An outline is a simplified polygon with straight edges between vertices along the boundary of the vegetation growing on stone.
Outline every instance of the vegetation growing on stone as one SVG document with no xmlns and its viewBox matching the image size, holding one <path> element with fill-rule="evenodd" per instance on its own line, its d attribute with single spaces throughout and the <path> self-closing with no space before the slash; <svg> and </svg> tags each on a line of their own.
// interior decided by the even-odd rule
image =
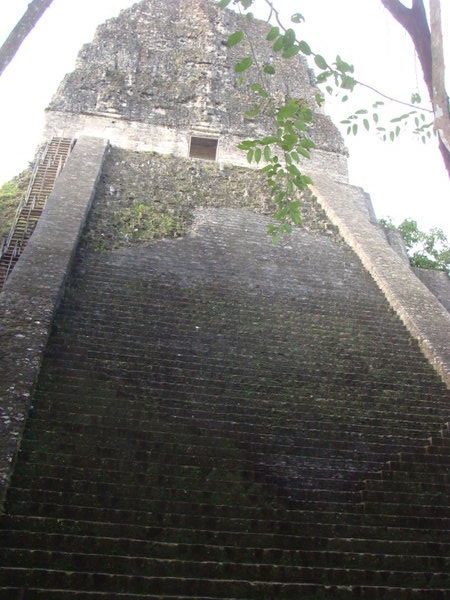
<svg viewBox="0 0 450 600">
<path fill-rule="evenodd" d="M 95 199 L 92 213 L 85 236 L 85 242 L 89 248 L 99 251 L 111 250 L 123 247 L 146 244 L 159 239 L 180 237 L 186 234 L 193 221 L 195 208 L 240 208 L 268 215 L 274 212 L 271 197 L 262 175 L 252 170 L 231 166 L 224 167 L 215 163 L 112 148 L 106 163 L 103 178 Z M 305 195 L 301 200 L 303 217 L 302 226 L 309 231 L 338 237 L 336 231 L 313 198 Z"/>
<path fill-rule="evenodd" d="M 27 190 L 31 175 L 31 168 L 28 168 L 18 175 L 2 185 L 0 188 L 0 238 L 4 236 L 8 233 L 10 227 L 20 200 Z"/>
</svg>

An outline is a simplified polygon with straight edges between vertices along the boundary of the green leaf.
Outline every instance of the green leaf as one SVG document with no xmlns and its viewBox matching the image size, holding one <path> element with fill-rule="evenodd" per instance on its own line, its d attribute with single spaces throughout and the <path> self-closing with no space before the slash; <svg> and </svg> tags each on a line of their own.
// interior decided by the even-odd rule
<svg viewBox="0 0 450 600">
<path fill-rule="evenodd" d="M 275 136 L 269 136 L 264 138 L 263 138 L 260 140 L 258 140 L 260 144 L 265 145 L 271 144 L 277 142 L 278 140 L 279 139 Z"/>
<path fill-rule="evenodd" d="M 317 54 L 316 56 L 315 54 L 314 60 L 316 64 L 320 69 L 324 70 L 328 68 L 328 67 L 327 63 L 323 57 L 323 56 Z"/>
<path fill-rule="evenodd" d="M 351 65 L 342 60 L 339 55 L 337 55 L 336 60 L 336 64 L 337 70 L 343 73 L 350 72 L 354 72 L 354 67 Z"/>
<path fill-rule="evenodd" d="M 355 114 L 361 115 L 363 114 L 367 114 L 368 112 L 368 111 L 364 109 L 360 109 L 356 111 Z"/>
<path fill-rule="evenodd" d="M 264 149 L 264 159 L 267 161 L 269 161 L 271 157 L 271 151 L 269 146 L 266 146 Z"/>
<path fill-rule="evenodd" d="M 261 160 L 262 156 L 262 152 L 260 148 L 256 148 L 254 156 L 254 159 L 258 164 Z"/>
<path fill-rule="evenodd" d="M 295 177 L 297 176 L 301 176 L 301 173 L 298 168 L 294 165 L 290 165 L 287 169 L 289 173 Z"/>
<path fill-rule="evenodd" d="M 395 137 L 395 134 L 392 130 L 389 135 L 390 136 L 390 140 L 393 141 L 394 141 Z"/>
<path fill-rule="evenodd" d="M 303 54 L 310 56 L 312 52 L 310 47 L 308 43 L 306 41 L 302 40 L 298 43 L 300 50 Z"/>
<path fill-rule="evenodd" d="M 261 96 L 263 97 L 267 97 L 268 95 L 267 93 L 262 86 L 258 83 L 253 83 L 250 85 L 250 89 L 254 92 L 257 93 Z"/>
<path fill-rule="evenodd" d="M 296 38 L 295 33 L 293 29 L 290 28 L 286 30 L 286 31 L 283 38 L 283 46 L 284 50 L 288 50 L 295 44 Z"/>
<path fill-rule="evenodd" d="M 280 34 L 280 32 L 279 27 L 272 27 L 268 34 L 267 35 L 266 39 L 269 41 L 274 41 Z"/>
<path fill-rule="evenodd" d="M 230 4 L 231 0 L 220 0 L 219 2 L 219 6 L 223 8 L 225 8 Z"/>
<path fill-rule="evenodd" d="M 255 140 L 245 140 L 238 145 L 238 148 L 243 150 L 247 150 L 253 147 L 257 144 L 257 141 Z"/>
<path fill-rule="evenodd" d="M 294 45 L 294 46 L 283 52 L 282 56 L 287 59 L 292 57 L 299 53 L 300 49 L 299 46 Z"/>
<path fill-rule="evenodd" d="M 291 20 L 292 22 L 297 24 L 301 23 L 305 21 L 305 19 L 303 15 L 299 13 L 296 13 L 291 16 Z"/>
<path fill-rule="evenodd" d="M 250 57 L 246 57 L 235 65 L 235 71 L 238 73 L 242 72 L 246 70 L 252 66 L 253 62 L 252 58 Z"/>
<path fill-rule="evenodd" d="M 237 31 L 232 34 L 228 37 L 227 43 L 228 47 L 232 47 L 236 45 L 243 40 L 244 36 L 244 32 L 242 31 Z"/>
<path fill-rule="evenodd" d="M 326 71 L 321 73 L 317 76 L 316 80 L 318 84 L 322 83 L 328 79 L 332 74 L 330 71 Z"/>
<path fill-rule="evenodd" d="M 379 119 L 379 115 L 376 113 L 373 114 L 373 119 L 375 123 L 378 123 Z"/>
<path fill-rule="evenodd" d="M 248 151 L 247 156 L 247 160 L 250 164 L 252 162 L 254 154 L 254 150 L 252 149 Z"/>
<path fill-rule="evenodd" d="M 302 139 L 300 143 L 301 146 L 307 149 L 315 148 L 316 146 L 314 142 L 310 139 L 305 137 L 305 138 Z"/>
<path fill-rule="evenodd" d="M 283 49 L 284 45 L 284 36 L 280 36 L 275 42 L 273 45 L 273 49 L 276 53 L 277 52 Z"/>
<path fill-rule="evenodd" d="M 363 122 L 364 126 L 367 131 L 369 131 L 370 127 L 370 124 L 368 119 L 364 119 Z"/>
<path fill-rule="evenodd" d="M 355 124 L 353 124 L 352 129 L 353 134 L 356 135 L 358 131 L 358 126 L 355 122 Z"/>
<path fill-rule="evenodd" d="M 268 64 L 266 64 L 263 68 L 264 73 L 271 75 L 275 74 L 275 69 L 272 65 Z"/>
<path fill-rule="evenodd" d="M 281 146 L 288 151 L 290 151 L 298 141 L 298 136 L 294 134 L 288 134 L 283 137 L 283 140 Z"/>
<path fill-rule="evenodd" d="M 297 112 L 299 108 L 298 102 L 291 98 L 287 103 L 278 110 L 277 117 L 278 122 L 285 120 L 285 119 L 293 117 Z"/>
<path fill-rule="evenodd" d="M 299 153 L 303 156 L 308 159 L 310 159 L 310 154 L 308 150 L 304 148 L 300 147 L 301 148 L 298 148 Z"/>
<path fill-rule="evenodd" d="M 353 90 L 356 84 L 356 83 L 355 79 L 349 76 L 343 74 L 341 84 L 341 88 L 346 89 Z"/>
<path fill-rule="evenodd" d="M 298 130 L 302 131 L 306 131 L 307 127 L 305 123 L 302 119 L 298 119 L 294 121 L 294 125 Z"/>
<path fill-rule="evenodd" d="M 299 162 L 300 160 L 300 158 L 297 152 L 293 151 L 292 153 L 291 151 L 291 155 L 292 159 L 296 162 Z"/>
<path fill-rule="evenodd" d="M 315 99 L 318 106 L 320 107 L 324 104 L 325 100 L 324 96 L 320 93 L 316 93 L 315 95 Z"/>
</svg>

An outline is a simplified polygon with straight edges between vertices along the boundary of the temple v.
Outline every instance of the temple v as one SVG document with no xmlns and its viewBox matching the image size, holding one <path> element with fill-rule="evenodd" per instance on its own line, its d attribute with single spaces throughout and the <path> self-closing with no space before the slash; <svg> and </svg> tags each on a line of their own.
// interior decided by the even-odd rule
<svg viewBox="0 0 450 600">
<path fill-rule="evenodd" d="M 348 183 L 345 146 L 337 129 L 317 107 L 311 135 L 317 147 L 304 167 L 315 182 L 301 197 L 303 224 L 274 246 L 267 232 L 272 206 L 265 180 L 236 147 L 244 138 L 271 134 L 270 121 L 245 118 L 243 110 L 253 103 L 244 87 L 238 85 L 234 65 L 242 50 L 225 46 L 228 35 L 240 27 L 240 17 L 211 0 L 143 0 L 99 27 L 94 40 L 82 49 L 74 72 L 65 77 L 47 111 L 44 138 L 30 185 L 2 251 L 0 437 L 0 599 L 34 600 L 243 599 L 444 600 L 450 595 L 449 480 L 450 288 L 447 275 L 411 269 L 399 240 L 378 225 L 367 193 Z M 295 74 L 258 44 L 261 62 L 276 61 L 274 93 L 302 98 L 313 107 L 316 87 L 304 61 L 297 56 Z M 267 25 L 248 21 L 252 37 L 266 37 Z"/>
</svg>

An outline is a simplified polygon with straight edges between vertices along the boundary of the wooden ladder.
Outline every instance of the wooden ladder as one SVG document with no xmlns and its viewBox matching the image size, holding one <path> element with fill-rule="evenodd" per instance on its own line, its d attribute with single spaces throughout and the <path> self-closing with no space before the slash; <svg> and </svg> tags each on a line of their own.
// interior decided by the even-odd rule
<svg viewBox="0 0 450 600">
<path fill-rule="evenodd" d="M 18 205 L 9 233 L 0 245 L 0 289 L 2 288 L 9 274 L 17 262 L 33 232 L 45 206 L 48 197 L 54 188 L 55 182 L 67 159 L 76 141 L 67 138 L 54 137 L 44 148 L 34 168 L 28 188 L 26 193 Z"/>
</svg>

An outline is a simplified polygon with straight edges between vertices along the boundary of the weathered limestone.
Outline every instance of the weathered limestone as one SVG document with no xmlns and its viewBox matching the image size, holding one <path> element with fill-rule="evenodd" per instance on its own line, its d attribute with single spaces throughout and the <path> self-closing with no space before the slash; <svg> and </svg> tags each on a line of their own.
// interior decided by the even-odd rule
<svg viewBox="0 0 450 600">
<path fill-rule="evenodd" d="M 2 367 L 0 401 L 0 499 L 4 498 L 4 488 L 10 473 L 30 405 L 31 394 L 41 365 L 42 355 L 48 339 L 55 310 L 58 306 L 67 276 L 70 272 L 73 258 L 101 170 L 107 142 L 99 139 L 79 138 L 47 202 L 43 215 L 32 237 L 0 295 Z"/>
</svg>

